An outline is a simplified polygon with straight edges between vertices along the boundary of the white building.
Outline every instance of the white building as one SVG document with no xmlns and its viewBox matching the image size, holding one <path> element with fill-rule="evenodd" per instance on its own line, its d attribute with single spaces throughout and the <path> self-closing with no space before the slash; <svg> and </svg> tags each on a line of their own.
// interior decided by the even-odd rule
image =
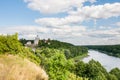
<svg viewBox="0 0 120 80">
<path fill-rule="evenodd" d="M 29 41 L 25 44 L 27 45 L 31 45 L 32 44 L 31 41 Z"/>
<path fill-rule="evenodd" d="M 34 45 L 38 45 L 39 41 L 39 37 L 38 34 L 35 38 L 34 43 Z"/>
</svg>

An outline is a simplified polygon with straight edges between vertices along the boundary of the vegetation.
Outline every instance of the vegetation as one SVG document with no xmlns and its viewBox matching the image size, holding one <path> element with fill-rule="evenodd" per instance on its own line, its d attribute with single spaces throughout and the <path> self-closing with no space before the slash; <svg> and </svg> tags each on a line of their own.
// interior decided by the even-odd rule
<svg viewBox="0 0 120 80">
<path fill-rule="evenodd" d="M 14 54 L 22 52 L 22 48 L 20 42 L 18 41 L 18 37 L 17 32 L 16 34 L 11 36 L 9 35 L 6 36 L 0 35 L 0 54 L 5 53 L 9 53 L 7 52 Z M 14 45 L 14 43 L 15 43 L 15 44 Z"/>
<path fill-rule="evenodd" d="M 0 54 L 7 54 L 18 55 L 24 58 L 27 58 L 33 62 L 37 63 L 35 64 L 40 64 L 40 60 L 36 55 L 35 56 L 33 52 L 30 48 L 26 48 L 23 46 L 22 45 L 19 41 L 18 38 L 18 34 L 17 33 L 13 35 L 9 35 L 3 36 L 5 35 L 0 35 Z"/>
<path fill-rule="evenodd" d="M 93 49 L 101 51 L 109 55 L 117 57 L 120 57 L 120 45 L 100 45 L 102 46 L 99 45 L 97 46 L 85 46 L 89 48 L 89 49 Z"/>
<path fill-rule="evenodd" d="M 120 69 L 116 68 L 115 68 L 111 70 L 110 73 L 115 76 L 118 80 L 120 80 Z"/>
<path fill-rule="evenodd" d="M 10 55 L 10 54 L 8 55 L 0 55 L 0 80 L 48 80 L 48 76 L 44 70 L 35 64 L 31 62 L 27 59 L 20 58 L 19 56 Z"/>
<path fill-rule="evenodd" d="M 27 60 L 30 60 L 38 65 L 38 64 L 45 70 L 48 75 L 48 77 L 46 75 L 45 79 L 48 79 L 49 76 L 49 80 L 120 80 L 119 74 L 120 76 L 120 70 L 117 68 L 113 69 L 109 72 L 106 71 L 106 70 L 100 63 L 93 60 L 92 60 L 87 63 L 85 63 L 79 60 L 78 61 L 79 57 L 83 56 L 87 54 L 87 48 L 78 46 L 75 46 L 71 44 L 57 41 L 55 40 L 47 40 L 49 41 L 41 40 L 40 42 L 34 53 L 31 48 L 26 48 L 19 42 L 17 38 L 17 34 L 13 35 L 9 35 L 5 36 L 1 35 L 0 38 L 0 74 L 4 72 L 4 75 L 0 76 L 1 79 L 4 80 L 4 78 L 7 80 L 18 80 L 15 78 L 19 78 L 18 75 L 22 75 L 22 76 L 26 75 L 27 78 L 26 79 L 22 78 L 25 80 L 29 79 L 27 80 L 42 80 L 41 77 L 43 74 L 44 76 L 44 70 L 42 74 L 39 68 L 33 66 L 37 66 Z M 8 76 L 9 74 L 9 79 L 6 77 L 3 76 Z M 41 76 L 37 76 L 37 78 L 36 79 L 36 74 Z M 29 72 L 29 74 L 26 73 Z M 8 56 L 13 56 L 11 57 Z M 17 57 L 22 57 L 20 58 Z M 26 72 L 23 71 L 28 71 Z M 77 59 L 77 63 L 76 61 Z M 32 72 L 30 72 L 31 70 Z M 33 74 L 31 73 L 33 72 Z M 20 78 L 21 80 L 21 77 Z"/>
<path fill-rule="evenodd" d="M 88 80 L 88 78 L 85 78 L 78 76 L 72 72 L 74 69 L 73 70 L 75 63 L 73 60 L 69 59 L 66 58 L 64 52 L 64 50 L 53 49 L 49 48 L 40 48 L 42 49 L 37 49 L 36 51 L 36 55 L 39 56 L 40 60 L 41 58 L 41 66 L 43 66 L 48 74 L 49 75 L 49 79 L 52 80 Z"/>
<path fill-rule="evenodd" d="M 92 60 L 88 62 L 90 63 L 85 63 L 81 61 L 75 62 L 71 59 L 67 59 L 64 54 L 64 50 L 53 49 L 49 48 L 40 48 L 42 49 L 38 49 L 36 50 L 36 54 L 41 60 L 41 64 L 44 68 L 49 76 L 49 79 L 52 80 L 119 80 L 120 71 L 119 69 L 113 70 L 115 69 L 111 70 L 111 72 L 110 73 L 106 71 L 106 70 L 99 62 Z"/>
<path fill-rule="evenodd" d="M 88 52 L 87 48 L 86 47 L 76 46 L 69 43 L 57 41 L 58 40 L 53 40 L 47 39 L 49 40 L 40 40 L 39 43 L 39 47 L 45 47 L 46 49 L 46 47 L 50 48 L 59 49 L 64 49 L 64 51 L 66 58 L 71 58 L 81 55 L 89 53 Z"/>
<path fill-rule="evenodd" d="M 49 40 L 51 39 L 46 40 L 42 39 L 44 40 L 39 40 L 39 42 L 38 47 L 41 48 L 46 48 L 57 49 L 61 50 L 62 49 L 63 50 L 64 48 L 64 53 L 67 59 L 77 57 L 78 56 L 87 55 L 88 51 L 88 49 L 86 47 L 76 46 L 72 44 L 64 42 L 62 42 L 55 40 Z M 24 46 L 27 41 L 31 41 L 33 44 L 33 40 L 29 40 L 21 39 L 20 41 Z"/>
<path fill-rule="evenodd" d="M 120 69 L 116 68 L 111 70 L 110 73 L 106 71 L 106 69 L 102 66 L 101 65 L 99 62 L 92 60 L 90 61 L 88 62 L 90 63 L 84 63 L 81 61 L 75 64 L 75 67 L 73 71 L 74 71 L 74 75 L 75 74 L 78 76 L 89 78 L 89 80 L 120 80 L 119 77 L 120 79 L 119 74 L 120 76 Z"/>
</svg>

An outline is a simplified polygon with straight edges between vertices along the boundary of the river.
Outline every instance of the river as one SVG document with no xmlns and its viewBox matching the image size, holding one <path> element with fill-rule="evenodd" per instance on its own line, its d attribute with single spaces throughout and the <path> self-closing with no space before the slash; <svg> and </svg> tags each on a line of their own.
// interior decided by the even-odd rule
<svg viewBox="0 0 120 80">
<path fill-rule="evenodd" d="M 90 55 L 82 60 L 87 63 L 88 62 L 92 59 L 93 59 L 100 62 L 105 68 L 105 70 L 106 68 L 108 72 L 109 71 L 114 68 L 117 67 L 120 69 L 120 58 L 115 57 L 107 55 L 98 51 L 92 50 L 87 51 L 89 52 L 88 55 Z"/>
</svg>

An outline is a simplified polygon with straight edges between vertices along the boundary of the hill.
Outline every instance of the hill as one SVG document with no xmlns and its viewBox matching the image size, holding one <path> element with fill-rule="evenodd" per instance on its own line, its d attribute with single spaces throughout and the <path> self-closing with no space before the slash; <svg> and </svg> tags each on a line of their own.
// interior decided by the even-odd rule
<svg viewBox="0 0 120 80">
<path fill-rule="evenodd" d="M 27 59 L 20 58 L 19 56 L 7 55 L 0 55 L 0 80 L 48 80 L 48 76 L 45 71 L 35 64 L 31 62 Z"/>
</svg>

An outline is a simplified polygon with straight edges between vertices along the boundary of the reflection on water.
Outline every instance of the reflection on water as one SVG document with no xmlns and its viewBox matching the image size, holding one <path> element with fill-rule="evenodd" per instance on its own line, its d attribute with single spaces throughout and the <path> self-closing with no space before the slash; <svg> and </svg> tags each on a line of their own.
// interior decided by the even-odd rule
<svg viewBox="0 0 120 80">
<path fill-rule="evenodd" d="M 92 59 L 93 59 L 100 62 L 107 70 L 108 71 L 109 71 L 114 68 L 116 67 L 120 68 L 120 58 L 118 58 L 111 56 L 105 54 L 97 51 L 91 50 L 90 49 L 88 54 L 89 56 L 83 59 L 84 62 L 88 62 Z"/>
</svg>

